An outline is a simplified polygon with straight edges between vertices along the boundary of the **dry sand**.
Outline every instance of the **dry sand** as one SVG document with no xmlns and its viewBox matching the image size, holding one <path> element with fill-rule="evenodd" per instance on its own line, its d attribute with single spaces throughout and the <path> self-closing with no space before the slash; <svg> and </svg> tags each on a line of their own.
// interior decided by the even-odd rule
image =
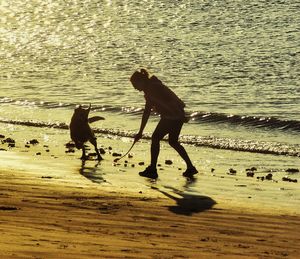
<svg viewBox="0 0 300 259">
<path fill-rule="evenodd" d="M 125 168 L 112 164 L 113 157 L 109 154 L 104 155 L 105 160 L 98 165 L 94 160 L 82 165 L 79 159 L 80 151 L 73 154 L 66 154 L 58 148 L 55 152 L 40 143 L 37 147 L 9 149 L 8 151 L 0 151 L 0 232 L 0 258 L 217 258 L 299 258 L 300 240 L 300 219 L 296 204 L 294 210 L 286 209 L 278 210 L 260 205 L 255 207 L 244 201 L 229 203 L 228 199 L 217 196 L 181 191 L 174 187 L 164 185 L 164 177 L 159 183 L 151 183 L 137 176 L 139 158 L 132 158 L 136 167 Z M 207 185 L 213 188 L 216 177 L 204 177 Z M 128 185 L 126 181 L 126 174 L 129 170 L 134 171 L 135 178 L 128 173 Z M 93 174 L 101 170 L 101 177 L 93 179 Z M 299 189 L 299 183 L 285 183 L 292 185 Z M 139 148 L 147 150 L 148 146 L 142 144 Z M 119 177 L 118 184 L 112 180 Z M 237 179 L 227 178 L 233 183 Z M 171 170 L 166 168 L 165 175 Z M 125 146 L 131 146 L 127 142 Z M 298 195 L 298 191 L 292 193 Z"/>
</svg>

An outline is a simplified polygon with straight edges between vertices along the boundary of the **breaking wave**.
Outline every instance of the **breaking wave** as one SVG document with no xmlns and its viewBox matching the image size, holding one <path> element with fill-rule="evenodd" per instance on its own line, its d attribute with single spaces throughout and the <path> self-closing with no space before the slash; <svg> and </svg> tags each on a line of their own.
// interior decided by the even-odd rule
<svg viewBox="0 0 300 259">
<path fill-rule="evenodd" d="M 190 123 L 209 123 L 220 124 L 224 123 L 235 126 L 239 125 L 250 128 L 258 128 L 271 129 L 283 131 L 293 132 L 300 133 L 300 121 L 296 120 L 289 120 L 281 119 L 274 117 L 251 116 L 247 115 L 235 115 L 220 113 L 215 113 L 202 111 L 192 112 L 187 111 L 187 116 L 189 117 Z M 59 108 L 70 109 L 74 109 L 78 103 L 62 103 L 45 101 L 35 100 L 15 100 L 10 98 L 4 97 L 0 97 L 0 104 L 11 104 L 21 106 L 33 106 L 45 109 L 55 109 Z M 121 107 L 106 105 L 92 105 L 91 110 L 96 111 L 103 111 L 124 114 L 132 115 L 133 116 L 142 114 L 144 108 L 134 107 Z"/>
<path fill-rule="evenodd" d="M 228 138 L 224 138 L 209 136 L 203 137 L 199 136 L 183 135 L 179 138 L 182 143 L 198 146 L 220 149 L 224 149 L 238 151 L 250 152 L 268 154 L 289 156 L 300 157 L 300 144 L 286 144 L 273 142 L 269 142 L 250 140 L 245 140 Z M 17 125 L 34 127 L 47 128 L 53 128 L 65 130 L 69 130 L 69 126 L 65 123 L 50 123 L 38 121 L 31 121 L 11 120 L 0 118 L 0 123 L 12 124 Z M 124 130 L 104 128 L 93 128 L 94 132 L 98 134 L 132 138 L 135 136 L 136 132 L 133 132 Z M 148 134 L 145 134 L 143 138 L 149 139 L 152 137 Z"/>
</svg>

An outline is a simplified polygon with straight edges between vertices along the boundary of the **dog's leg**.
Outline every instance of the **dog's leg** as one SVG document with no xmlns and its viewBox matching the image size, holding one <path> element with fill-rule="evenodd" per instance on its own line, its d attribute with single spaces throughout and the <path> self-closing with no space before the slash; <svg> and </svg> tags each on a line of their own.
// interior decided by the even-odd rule
<svg viewBox="0 0 300 259">
<path fill-rule="evenodd" d="M 96 138 L 91 138 L 93 139 L 90 139 L 91 144 L 93 145 L 97 154 L 97 157 L 98 161 L 103 160 L 102 156 L 101 156 L 97 147 L 97 143 Z"/>
<path fill-rule="evenodd" d="M 81 160 L 86 160 L 87 158 L 87 157 L 85 153 L 85 147 L 83 143 L 82 148 L 82 153 Z"/>
</svg>

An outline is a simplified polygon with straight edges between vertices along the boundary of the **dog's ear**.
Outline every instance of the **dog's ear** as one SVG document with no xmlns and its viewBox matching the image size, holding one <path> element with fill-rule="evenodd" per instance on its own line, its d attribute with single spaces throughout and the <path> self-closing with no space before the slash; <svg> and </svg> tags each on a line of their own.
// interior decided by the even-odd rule
<svg viewBox="0 0 300 259">
<path fill-rule="evenodd" d="M 77 111 L 82 110 L 82 106 L 80 105 L 76 105 L 75 109 L 73 110 Z"/>
</svg>

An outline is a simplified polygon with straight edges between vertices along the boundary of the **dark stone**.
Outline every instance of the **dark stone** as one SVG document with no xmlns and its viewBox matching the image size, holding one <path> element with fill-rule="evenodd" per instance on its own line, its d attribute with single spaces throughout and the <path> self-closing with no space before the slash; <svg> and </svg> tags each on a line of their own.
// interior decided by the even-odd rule
<svg viewBox="0 0 300 259">
<path fill-rule="evenodd" d="M 107 152 L 102 148 L 99 149 L 100 154 L 105 154 Z"/>
<path fill-rule="evenodd" d="M 272 180 L 272 176 L 274 176 L 270 173 L 265 177 L 267 181 L 268 180 Z"/>
<path fill-rule="evenodd" d="M 245 174 L 247 174 L 247 177 L 254 177 L 254 172 L 250 171 L 249 171 Z"/>
<path fill-rule="evenodd" d="M 114 157 L 118 157 L 123 156 L 119 153 L 113 152 L 115 153 L 112 153 L 113 158 Z"/>
<path fill-rule="evenodd" d="M 284 181 L 297 183 L 299 181 L 296 179 L 292 179 L 288 177 L 283 177 L 282 180 Z"/>
<path fill-rule="evenodd" d="M 27 143 L 34 145 L 39 144 L 39 141 L 37 139 L 33 139 L 31 140 Z"/>
<path fill-rule="evenodd" d="M 237 171 L 235 169 L 231 168 L 229 169 L 229 173 L 227 174 L 232 175 L 236 175 Z"/>
<path fill-rule="evenodd" d="M 146 163 L 142 162 L 139 162 L 138 165 L 144 165 Z"/>
<path fill-rule="evenodd" d="M 172 165 L 174 163 L 170 160 L 165 160 L 165 164 L 168 165 Z"/>
<path fill-rule="evenodd" d="M 285 170 L 287 171 L 285 172 L 292 173 L 298 173 L 299 171 L 299 169 L 295 168 L 289 168 Z"/>
<path fill-rule="evenodd" d="M 3 143 L 15 143 L 15 140 L 11 138 L 7 138 L 3 140 Z"/>
<path fill-rule="evenodd" d="M 69 142 L 65 144 L 65 147 L 68 148 L 75 148 L 76 147 L 74 143 L 73 142 Z"/>
<path fill-rule="evenodd" d="M 0 138 L 3 138 L 1 139 L 5 138 L 5 136 L 1 134 L 0 133 Z"/>
</svg>

